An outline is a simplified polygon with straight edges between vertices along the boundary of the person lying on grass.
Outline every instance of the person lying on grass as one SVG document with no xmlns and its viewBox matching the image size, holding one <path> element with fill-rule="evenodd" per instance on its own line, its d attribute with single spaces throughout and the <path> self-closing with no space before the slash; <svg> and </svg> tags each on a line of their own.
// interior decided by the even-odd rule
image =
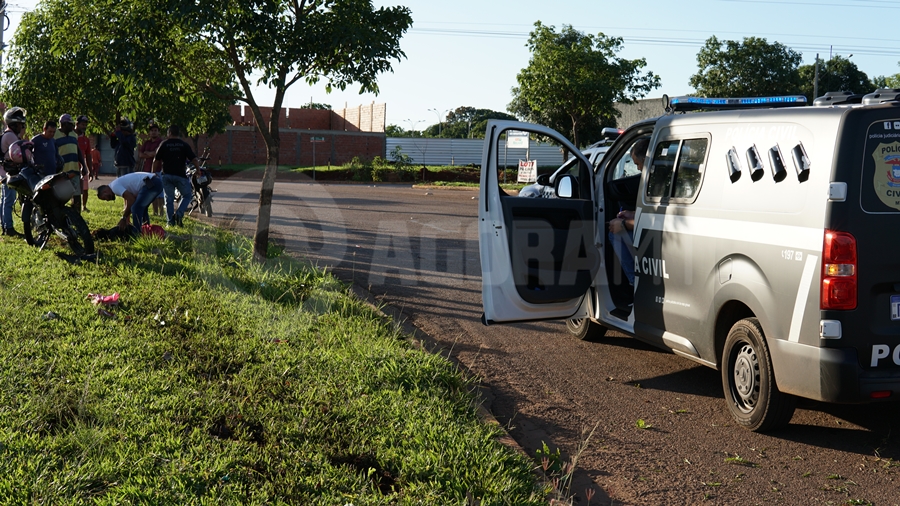
<svg viewBox="0 0 900 506">
<path fill-rule="evenodd" d="M 160 196 L 163 187 L 161 179 L 157 173 L 136 172 L 121 176 L 115 179 L 108 185 L 103 185 L 97 188 L 97 196 L 100 200 L 111 201 L 115 200 L 116 196 L 121 196 L 125 202 L 121 220 L 118 223 L 118 229 L 125 231 L 129 226 L 129 216 L 132 222 L 131 226 L 135 232 L 140 232 L 141 226 L 150 223 L 148 208 L 153 201 Z"/>
</svg>

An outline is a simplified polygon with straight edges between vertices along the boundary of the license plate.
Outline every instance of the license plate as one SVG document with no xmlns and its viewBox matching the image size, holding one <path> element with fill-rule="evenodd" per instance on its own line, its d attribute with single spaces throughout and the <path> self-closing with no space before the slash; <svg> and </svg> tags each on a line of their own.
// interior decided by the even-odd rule
<svg viewBox="0 0 900 506">
<path fill-rule="evenodd" d="M 900 295 L 892 295 L 890 299 L 891 307 L 891 320 L 900 320 Z"/>
<path fill-rule="evenodd" d="M 201 176 L 197 178 L 198 185 L 199 184 L 203 184 L 207 182 L 207 177 L 205 176 Z"/>
</svg>

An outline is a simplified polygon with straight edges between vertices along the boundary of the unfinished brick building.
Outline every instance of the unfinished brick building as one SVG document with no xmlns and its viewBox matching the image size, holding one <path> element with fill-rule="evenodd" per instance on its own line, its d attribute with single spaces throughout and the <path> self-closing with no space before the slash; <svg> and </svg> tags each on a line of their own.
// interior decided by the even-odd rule
<svg viewBox="0 0 900 506">
<path fill-rule="evenodd" d="M 280 164 L 285 165 L 306 166 L 341 165 L 356 157 L 371 159 L 377 156 L 385 156 L 385 118 L 386 104 L 373 104 L 335 110 L 283 108 L 279 119 L 280 129 Z M 235 105 L 230 107 L 234 125 L 226 128 L 226 132 L 209 137 L 201 136 L 197 146 L 201 152 L 206 146 L 210 148 L 211 164 L 251 164 L 264 165 L 266 160 L 265 142 L 257 130 L 252 114 L 247 106 Z M 265 107 L 260 109 L 265 118 L 271 117 L 271 108 Z"/>
</svg>

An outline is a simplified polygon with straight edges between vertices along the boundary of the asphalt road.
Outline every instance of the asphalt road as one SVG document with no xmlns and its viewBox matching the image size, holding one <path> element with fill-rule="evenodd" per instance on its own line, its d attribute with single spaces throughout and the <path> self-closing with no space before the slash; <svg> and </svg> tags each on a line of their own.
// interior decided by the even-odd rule
<svg viewBox="0 0 900 506">
<path fill-rule="evenodd" d="M 485 387 L 487 407 L 530 456 L 543 444 L 560 449 L 568 459 L 578 455 L 575 480 L 568 492 L 576 496 L 575 504 L 586 504 L 585 488 L 596 490 L 591 504 L 865 504 L 900 505 L 900 404 L 837 407 L 803 400 L 788 429 L 772 434 L 754 434 L 732 423 L 724 402 L 719 372 L 613 332 L 597 342 L 581 342 L 569 336 L 560 322 L 482 327 L 476 215 L 477 191 L 413 188 L 408 185 L 362 185 L 277 183 L 274 201 L 272 231 L 291 253 L 306 258 L 365 289 L 431 337 L 440 352 L 451 356 L 479 378 Z M 248 231 L 255 226 L 259 181 L 215 180 L 214 221 Z"/>
</svg>

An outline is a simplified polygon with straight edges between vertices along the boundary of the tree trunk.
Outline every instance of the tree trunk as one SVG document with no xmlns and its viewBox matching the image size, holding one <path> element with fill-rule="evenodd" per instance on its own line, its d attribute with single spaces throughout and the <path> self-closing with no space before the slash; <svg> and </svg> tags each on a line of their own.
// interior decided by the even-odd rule
<svg viewBox="0 0 900 506">
<path fill-rule="evenodd" d="M 280 86 L 276 86 L 276 93 L 268 123 L 264 123 L 264 119 L 255 101 L 249 101 L 252 112 L 257 122 L 258 131 L 262 134 L 267 150 L 266 165 L 261 186 L 259 201 L 259 208 L 254 238 L 253 257 L 258 262 L 265 262 L 267 257 L 273 195 L 279 161 L 280 145 L 280 126 L 279 121 L 285 89 L 283 75 L 280 79 Z"/>
<path fill-rule="evenodd" d="M 259 200 L 259 208 L 253 249 L 254 259 L 260 262 L 265 262 L 267 255 L 270 221 L 273 196 L 279 158 L 279 149 L 278 140 L 275 140 L 274 145 L 267 146 L 267 154 L 266 167 L 263 176 Z"/>
</svg>

